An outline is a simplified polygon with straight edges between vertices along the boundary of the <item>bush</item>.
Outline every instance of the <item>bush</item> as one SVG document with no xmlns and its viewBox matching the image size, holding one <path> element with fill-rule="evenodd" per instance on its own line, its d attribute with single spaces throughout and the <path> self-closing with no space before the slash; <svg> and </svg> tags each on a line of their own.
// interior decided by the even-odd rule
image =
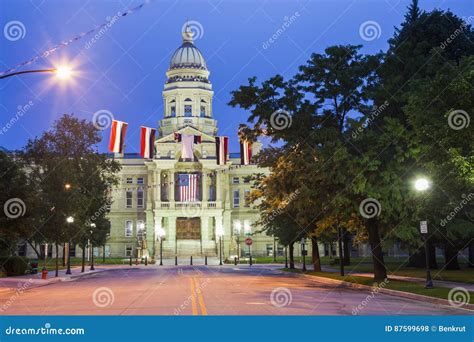
<svg viewBox="0 0 474 342">
<path fill-rule="evenodd" d="M 28 263 L 28 259 L 25 257 L 14 256 L 10 257 L 4 257 L 0 258 L 0 265 L 2 265 L 7 275 L 7 276 L 11 276 L 24 275 L 27 271 L 29 266 Z"/>
</svg>

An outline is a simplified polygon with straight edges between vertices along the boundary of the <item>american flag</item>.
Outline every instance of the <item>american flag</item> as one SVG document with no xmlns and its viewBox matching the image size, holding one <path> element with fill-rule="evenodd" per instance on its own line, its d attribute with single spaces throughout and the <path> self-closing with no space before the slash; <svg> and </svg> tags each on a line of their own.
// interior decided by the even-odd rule
<svg viewBox="0 0 474 342">
<path fill-rule="evenodd" d="M 191 202 L 198 201 L 198 174 L 178 174 L 178 183 L 180 198 L 180 202 Z"/>
</svg>

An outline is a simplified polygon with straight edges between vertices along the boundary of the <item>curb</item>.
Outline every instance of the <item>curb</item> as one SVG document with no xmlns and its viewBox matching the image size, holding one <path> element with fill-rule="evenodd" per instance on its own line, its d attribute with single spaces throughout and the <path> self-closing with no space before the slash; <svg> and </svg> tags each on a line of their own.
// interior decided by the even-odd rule
<svg viewBox="0 0 474 342">
<path fill-rule="evenodd" d="M 382 288 L 348 282 L 335 279 L 328 278 L 317 276 L 295 273 L 290 273 L 305 278 L 315 280 L 322 283 L 328 284 L 332 284 L 341 285 L 342 287 L 362 289 L 368 290 L 372 290 L 377 289 L 379 293 L 420 301 L 446 306 L 450 308 L 458 309 L 463 310 L 470 312 L 474 312 L 474 304 L 466 304 L 462 306 L 454 306 L 450 304 L 449 300 L 422 295 L 405 292 L 401 291 Z M 286 274 L 291 272 L 280 271 Z"/>
</svg>

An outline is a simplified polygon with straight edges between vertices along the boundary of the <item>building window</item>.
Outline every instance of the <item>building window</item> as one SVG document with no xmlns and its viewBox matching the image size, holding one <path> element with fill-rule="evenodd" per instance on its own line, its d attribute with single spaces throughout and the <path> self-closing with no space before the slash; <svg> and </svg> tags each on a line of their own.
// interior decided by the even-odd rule
<svg viewBox="0 0 474 342">
<path fill-rule="evenodd" d="M 250 207 L 250 191 L 251 190 L 247 189 L 245 190 L 244 191 L 244 202 L 245 207 Z"/>
<path fill-rule="evenodd" d="M 75 257 L 76 255 L 76 245 L 74 243 L 70 243 L 69 246 L 69 257 Z"/>
<path fill-rule="evenodd" d="M 233 206 L 234 208 L 238 208 L 239 206 L 239 190 L 234 190 L 233 195 Z"/>
<path fill-rule="evenodd" d="M 282 246 L 277 246 L 277 256 L 284 256 L 284 247 Z"/>
<path fill-rule="evenodd" d="M 143 220 L 138 220 L 137 223 L 137 236 L 139 237 L 143 236 L 143 235 L 145 231 L 145 225 Z"/>
<path fill-rule="evenodd" d="M 243 183 L 248 183 L 246 184 L 250 183 L 250 176 L 245 177 L 243 179 Z"/>
<path fill-rule="evenodd" d="M 18 256 L 26 256 L 27 254 L 27 244 L 28 243 L 24 242 L 20 244 L 19 243 L 18 250 Z"/>
<path fill-rule="evenodd" d="M 125 256 L 127 257 L 131 257 L 133 252 L 133 247 L 131 246 L 126 246 L 125 251 Z"/>
<path fill-rule="evenodd" d="M 126 208 L 132 208 L 132 199 L 133 197 L 132 192 L 131 190 L 127 190 L 126 193 Z"/>
<path fill-rule="evenodd" d="M 239 177 L 233 177 L 232 179 L 232 183 L 235 184 L 239 184 Z"/>
<path fill-rule="evenodd" d="M 138 179 L 137 177 L 137 184 L 144 184 L 144 178 L 143 177 L 139 177 Z"/>
<path fill-rule="evenodd" d="M 133 222 L 131 220 L 127 220 L 125 223 L 125 237 L 132 237 L 133 233 Z"/>
<path fill-rule="evenodd" d="M 266 256 L 273 256 L 273 245 L 271 244 L 267 244 L 266 247 Z"/>
<path fill-rule="evenodd" d="M 131 178 L 126 178 L 126 183 L 128 184 L 132 184 L 133 182 L 133 178 L 129 177 Z"/>
<path fill-rule="evenodd" d="M 205 106 L 201 106 L 200 109 L 200 115 L 201 117 L 205 117 L 206 115 L 206 108 Z"/>
<path fill-rule="evenodd" d="M 191 117 L 192 115 L 192 105 L 185 105 L 184 108 L 184 116 L 187 117 Z"/>
<path fill-rule="evenodd" d="M 176 108 L 175 106 L 171 106 L 170 109 L 170 116 L 172 117 L 176 117 Z"/>
<path fill-rule="evenodd" d="M 143 208 L 144 206 L 144 193 L 142 189 L 138 189 L 137 192 L 137 208 Z"/>
</svg>

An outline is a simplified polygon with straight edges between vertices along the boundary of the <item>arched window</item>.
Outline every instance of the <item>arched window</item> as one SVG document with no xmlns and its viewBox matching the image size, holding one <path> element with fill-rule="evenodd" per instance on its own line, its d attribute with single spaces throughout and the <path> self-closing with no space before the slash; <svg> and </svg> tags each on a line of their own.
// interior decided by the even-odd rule
<svg viewBox="0 0 474 342">
<path fill-rule="evenodd" d="M 191 117 L 192 115 L 192 105 L 184 105 L 184 116 L 187 117 Z"/>
</svg>

